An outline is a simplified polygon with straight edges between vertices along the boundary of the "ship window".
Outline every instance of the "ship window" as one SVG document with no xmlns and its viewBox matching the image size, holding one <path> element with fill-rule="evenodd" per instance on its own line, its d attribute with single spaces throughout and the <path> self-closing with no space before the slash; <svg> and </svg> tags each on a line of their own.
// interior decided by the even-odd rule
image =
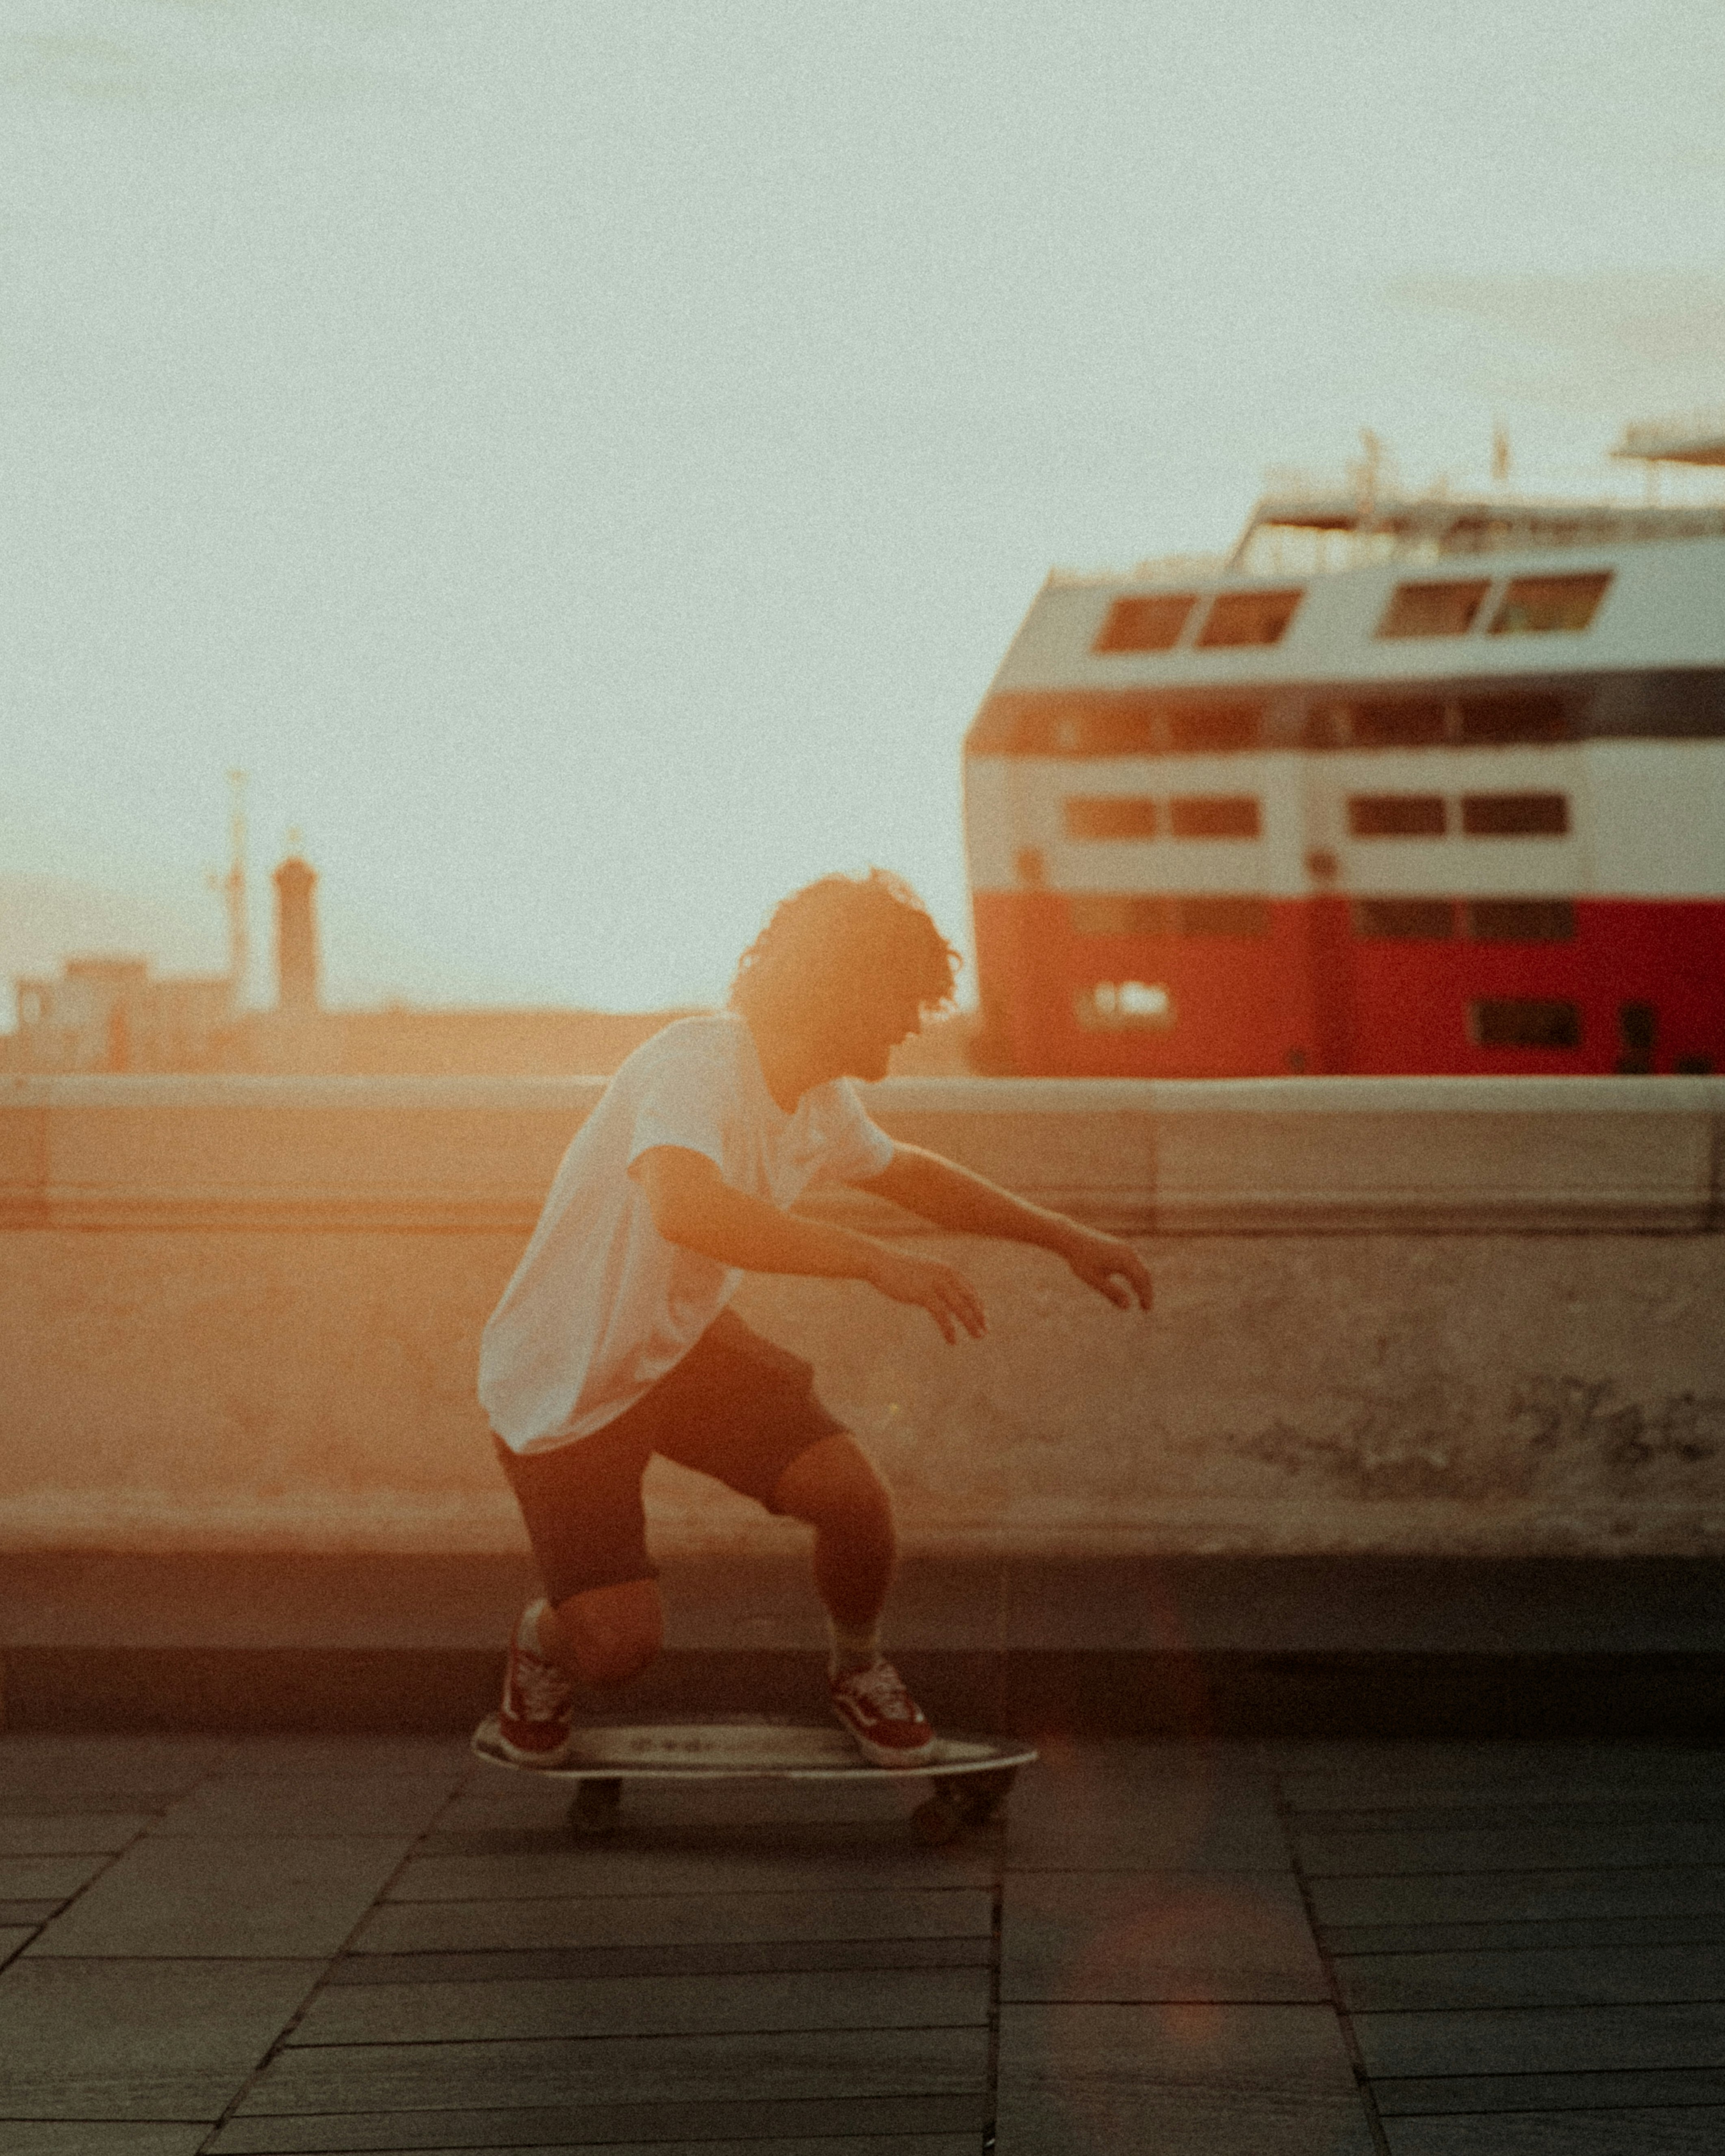
<svg viewBox="0 0 1725 2156">
<path fill-rule="evenodd" d="M 1177 932 L 1177 916 L 1173 901 L 1163 896 L 1137 894 L 1075 894 L 1068 899 L 1069 920 L 1073 932 L 1081 937 L 1170 937 Z"/>
<path fill-rule="evenodd" d="M 1050 698 L 1016 718 L 1011 747 L 1021 752 L 1085 757 L 1147 753 L 1155 747 L 1155 719 L 1153 709 L 1139 700 L 1127 698 L 1086 701 Z"/>
<path fill-rule="evenodd" d="M 1464 634 L 1471 628 L 1489 586 L 1485 578 L 1463 581 L 1409 583 L 1398 585 L 1375 633 L 1378 638 L 1424 637 Z"/>
<path fill-rule="evenodd" d="M 1180 839 L 1256 839 L 1261 833 L 1260 803 L 1252 796 L 1178 796 L 1169 803 L 1169 826 L 1172 835 Z"/>
<path fill-rule="evenodd" d="M 1576 932 L 1574 904 L 1568 899 L 1499 900 L 1473 901 L 1467 906 L 1468 934 L 1475 941 L 1517 942 L 1563 942 L 1574 940 Z"/>
<path fill-rule="evenodd" d="M 1173 1023 L 1173 1004 L 1165 985 L 1132 980 L 1116 983 L 1102 981 L 1079 992 L 1074 1001 L 1075 1014 L 1080 1025 L 1088 1029 L 1115 1029 L 1130 1028 L 1168 1028 Z"/>
<path fill-rule="evenodd" d="M 1473 1045 L 1483 1048 L 1575 1050 L 1582 1045 L 1579 1008 L 1572 1002 L 1551 999 L 1487 999 L 1469 1004 L 1469 1034 Z"/>
<path fill-rule="evenodd" d="M 1270 934 L 1271 911 L 1267 901 L 1254 896 L 1193 896 L 1178 901 L 1178 932 L 1187 937 L 1256 937 Z"/>
<path fill-rule="evenodd" d="M 1445 708 L 1441 700 L 1411 699 L 1397 701 L 1367 702 L 1352 707 L 1352 735 L 1355 746 L 1379 747 L 1414 747 L 1442 743 L 1446 738 Z"/>
<path fill-rule="evenodd" d="M 1558 696 L 1534 694 L 1469 698 L 1461 700 L 1461 739 L 1468 745 L 1486 745 L 1567 739 L 1569 730 L 1563 701 Z"/>
<path fill-rule="evenodd" d="M 1349 796 L 1348 810 L 1350 834 L 1357 838 L 1442 836 L 1446 829 L 1446 805 L 1441 795 L 1401 795 Z"/>
<path fill-rule="evenodd" d="M 1131 796 L 1070 797 L 1062 804 L 1066 836 L 1082 840 L 1148 839 L 1155 835 L 1158 826 L 1157 803 L 1151 798 Z"/>
<path fill-rule="evenodd" d="M 1099 653 L 1168 650 L 1175 644 L 1197 600 L 1196 593 L 1184 593 L 1122 597 L 1113 603 L 1091 649 Z"/>
<path fill-rule="evenodd" d="M 1467 834 L 1487 836 L 1562 836 L 1570 829 L 1568 797 L 1557 793 L 1502 793 L 1466 795 L 1462 802 L 1462 829 Z"/>
<path fill-rule="evenodd" d="M 1234 592 L 1219 594 L 1214 599 L 1197 640 L 1204 648 L 1271 645 L 1280 642 L 1303 598 L 1303 587 L 1281 590 Z"/>
<path fill-rule="evenodd" d="M 1073 894 L 1068 899 L 1068 917 L 1074 933 L 1082 937 L 1260 937 L 1271 933 L 1271 910 L 1266 900 L 1251 896 L 1194 896 L 1174 897 L 1147 894 Z"/>
<path fill-rule="evenodd" d="M 1357 901 L 1352 911 L 1355 935 L 1368 939 L 1445 940 L 1454 934 L 1454 905 L 1448 900 L 1384 899 Z"/>
<path fill-rule="evenodd" d="M 1522 578 L 1512 580 L 1491 623 L 1491 634 L 1537 634 L 1583 631 L 1589 627 L 1611 580 L 1609 572 L 1589 574 Z"/>
<path fill-rule="evenodd" d="M 1169 745 L 1175 752 L 1199 752 L 1247 749 L 1258 744 L 1262 709 L 1256 704 L 1190 706 L 1171 711 L 1168 716 Z"/>
<path fill-rule="evenodd" d="M 1655 1070 L 1655 1054 L 1658 1027 L 1658 1012 L 1656 1005 L 1644 1002 L 1626 1002 L 1619 1006 L 1618 1025 L 1620 1053 L 1614 1067 L 1619 1075 L 1650 1075 Z"/>
</svg>

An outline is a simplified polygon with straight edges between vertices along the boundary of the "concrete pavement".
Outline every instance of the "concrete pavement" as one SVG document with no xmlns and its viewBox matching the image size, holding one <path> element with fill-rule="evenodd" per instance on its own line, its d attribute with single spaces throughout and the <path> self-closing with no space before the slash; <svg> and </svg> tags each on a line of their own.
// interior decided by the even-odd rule
<svg viewBox="0 0 1725 2156">
<path fill-rule="evenodd" d="M 23 1735 L 0 1747 L 0 2150 L 6 2156 L 265 2156 L 265 2152 L 629 2149 L 635 2156 L 975 2156 L 993 2145 L 1009 2156 L 1628 2156 L 1717 2148 L 1725 2131 L 1725 1753 L 1697 1749 L 1469 1744 L 1055 1744 L 1014 1792 L 1007 1823 L 947 1850 L 922 1847 L 906 1822 L 920 1790 L 745 1786 L 631 1791 L 624 1832 L 606 1844 L 573 1844 L 562 1830 L 566 1790 L 487 1769 L 445 1738 Z"/>
</svg>

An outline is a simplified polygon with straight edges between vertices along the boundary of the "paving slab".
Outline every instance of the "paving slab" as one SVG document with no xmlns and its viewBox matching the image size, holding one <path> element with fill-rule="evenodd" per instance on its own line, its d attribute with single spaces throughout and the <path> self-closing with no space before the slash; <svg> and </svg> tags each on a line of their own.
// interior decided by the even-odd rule
<svg viewBox="0 0 1725 2156">
<path fill-rule="evenodd" d="M 1623 2110 L 1725 2109 L 1725 2070 L 1703 2068 L 1511 2073 L 1378 2079 L 1372 2086 L 1383 2116 L 1518 2116 L 1524 2112 L 1563 2112 L 1576 2115 Z"/>
<path fill-rule="evenodd" d="M 1033 1809 L 1014 1803 L 1007 1815 L 1004 1862 L 1008 1870 L 1234 1871 L 1260 1870 L 1286 1874 L 1291 1866 L 1286 1836 L 1268 1799 L 1235 1799 L 1216 1805 L 1177 1795 L 1163 1804 L 1097 1802 L 1064 1808 L 1053 1801 Z"/>
<path fill-rule="evenodd" d="M 26 2121 L 0 2120 L 0 2149 L 7 2156 L 198 2156 L 209 2130 L 205 2123 Z"/>
<path fill-rule="evenodd" d="M 1703 1912 L 1640 1916 L 1409 1925 L 1320 1926 L 1320 1935 L 1326 1950 L 1332 1956 L 1419 1954 L 1450 1951 L 1484 1953 L 1548 1951 L 1563 1948 L 1656 1947 L 1718 1943 L 1722 1928 L 1719 1917 Z"/>
<path fill-rule="evenodd" d="M 1060 1752 L 1021 1777 L 1007 1810 L 1006 1864 L 1009 1869 L 1176 1871 L 1214 1868 L 1289 1870 L 1289 1852 L 1269 1776 L 1232 1756 L 1219 1764 L 1199 1751 L 1183 1768 L 1162 1747 L 1111 1747 L 1080 1753 Z"/>
<path fill-rule="evenodd" d="M 477 1766 L 465 1736 L 300 1735 L 252 1736 L 228 1740 L 222 1764 L 224 1773 L 235 1776 L 369 1779 L 377 1776 L 419 1776 L 447 1780 L 452 1788 L 473 1773 Z"/>
<path fill-rule="evenodd" d="M 325 1982 L 333 1988 L 396 1983 L 474 1983 L 609 1977 L 689 1976 L 716 1980 L 743 1974 L 855 1970 L 992 1968 L 993 1943 L 986 1938 L 896 1939 L 660 1945 L 372 1955 L 346 1954 L 326 1970 Z"/>
<path fill-rule="evenodd" d="M 141 1840 L 111 1864 L 99 1882 L 48 1928 L 30 1952 L 31 1957 L 157 1956 L 328 1957 L 338 1950 L 408 1851 L 408 1840 L 281 1838 L 265 1840 Z"/>
<path fill-rule="evenodd" d="M 372 1912 L 350 1950 L 362 1954 L 732 1943 L 988 1938 L 992 1924 L 992 1895 L 986 1887 L 957 1886 L 943 1889 L 783 1892 L 596 1895 L 528 1902 L 386 1902 Z"/>
<path fill-rule="evenodd" d="M 712 1847 L 582 1846 L 565 1840 L 563 1847 L 529 1846 L 511 1853 L 478 1856 L 414 1858 L 389 1890 L 393 1902 L 536 1902 L 553 1898 L 663 1894 L 677 1892 L 735 1893 L 790 1892 L 815 1894 L 859 1891 L 867 1887 L 925 1892 L 938 1882 L 975 1888 L 989 1883 L 992 1864 L 974 1842 L 939 1851 L 909 1850 L 896 1839 L 892 1845 L 841 1846 L 811 1855 L 721 1841 Z"/>
<path fill-rule="evenodd" d="M 1252 1739 L 1076 1738 L 1058 1733 L 1041 1733 L 1035 1738 L 1040 1755 L 1037 1767 L 1026 1769 L 1021 1787 L 1032 1788 L 1047 1774 L 1080 1774 L 1094 1779 L 1139 1787 L 1200 1784 L 1214 1789 L 1257 1790 L 1276 1784 L 1287 1764 L 1286 1746 Z"/>
<path fill-rule="evenodd" d="M 156 1815 L 150 1813 L 85 1813 L 0 1816 L 0 1857 L 38 1854 L 67 1855 L 117 1852 L 155 1822 Z"/>
<path fill-rule="evenodd" d="M 105 1794 L 177 1794 L 218 1766 L 233 1749 L 228 1739 L 140 1736 L 69 1736 L 13 1733 L 0 1735 L 0 1790 L 12 1795 Z"/>
<path fill-rule="evenodd" d="M 737 2139 L 729 2137 L 719 2144 L 711 2138 L 670 2142 L 567 2142 L 524 2148 L 511 2143 L 510 2156 L 977 2156 L 978 2136 L 973 2133 L 961 2136 L 874 2135 L 833 2137 L 829 2136 Z M 423 2156 L 453 2156 L 447 2146 L 423 2152 Z"/>
<path fill-rule="evenodd" d="M 1318 1922 L 1327 1926 L 1386 1922 L 1414 1926 L 1423 1922 L 1575 1921 L 1595 1917 L 1681 1916 L 1725 1913 L 1725 1866 L 1482 1872 L 1458 1876 L 1407 1874 L 1317 1878 L 1308 1881 L 1310 1895 Z"/>
<path fill-rule="evenodd" d="M 1370 2156 L 1373 2143 L 1334 2014 L 1327 2007 L 1205 2005 L 1157 2007 L 1087 2005 L 1053 2008 L 1007 2006 L 1002 2009 L 999 2119 L 999 2156 L 1101 2156 L 1153 2149 L 1158 2156 L 1234 2156 L 1273 2148 L 1279 2156 Z"/>
<path fill-rule="evenodd" d="M 1282 2098 L 1268 2092 L 1167 2088 L 1122 2077 L 1116 2082 L 1074 2083 L 1063 2088 L 1002 2087 L 997 2120 L 997 2156 L 1378 2156 L 1370 2125 L 1358 2098 L 1325 2096 Z"/>
<path fill-rule="evenodd" d="M 116 1962 L 31 1959 L 26 1956 L 0 1972 L 0 2119 L 215 2121 L 296 2009 L 316 1974 L 303 1963 L 260 1960 Z"/>
<path fill-rule="evenodd" d="M 1526 1830 L 1560 1835 L 1574 1830 L 1602 1830 L 1631 1840 L 1652 1823 L 1712 1825 L 1725 1824 L 1725 1797 L 1708 1792 L 1601 1794 L 1596 1792 L 1588 1795 L 1520 1800 L 1504 1792 L 1493 1802 L 1411 1804 L 1404 1807 L 1307 1811 L 1295 1816 L 1295 1830 L 1301 1838 L 1317 1832 L 1380 1833 L 1400 1835 L 1428 1832 Z"/>
<path fill-rule="evenodd" d="M 1716 2156 L 1725 2143 L 1725 2108 L 1666 2108 L 1601 2112 L 1553 2112 L 1506 2117 L 1502 2114 L 1442 2118 L 1394 2119 L 1385 2123 L 1391 2156 Z"/>
<path fill-rule="evenodd" d="M 586 2139 L 526 2145 L 512 2141 L 506 2144 L 510 2156 L 978 2156 L 979 2134 L 974 2131 L 963 2135 L 850 2135 L 739 2139 L 736 2138 L 617 2142 Z M 413 2143 L 416 2156 L 454 2156 L 455 2148 L 471 2148 L 475 2143 Z M 367 2138 L 363 2148 L 374 2151 L 394 2145 Z"/>
<path fill-rule="evenodd" d="M 1012 1876 L 1004 1897 L 1001 1996 L 1008 2000 L 1218 2001 L 1324 2001 L 1329 1990 L 1294 1881 L 1263 1874 L 1031 1872 Z"/>
<path fill-rule="evenodd" d="M 1637 1827 L 1523 1826 L 1401 1833 L 1297 1832 L 1296 1842 L 1303 1867 L 1311 1877 L 1461 1873 L 1541 1869 L 1594 1870 L 1725 1866 L 1725 1819 L 1716 1824 L 1646 1821 Z"/>
<path fill-rule="evenodd" d="M 446 1776 L 379 1776 L 357 1779 L 249 1776 L 212 1778 L 172 1804 L 150 1826 L 156 1836 L 176 1839 L 282 1836 L 410 1837 L 422 1835 L 449 1801 Z"/>
<path fill-rule="evenodd" d="M 1725 1753 L 1702 1747 L 1486 1742 L 1319 1741 L 1310 1743 L 1279 1742 L 1273 1748 L 1278 1786 L 1297 1808 L 1318 1804 L 1394 1801 L 1410 1791 L 1420 1800 L 1477 1790 L 1492 1802 L 1510 1791 L 1703 1788 L 1725 1789 Z"/>
<path fill-rule="evenodd" d="M 0 1820 L 28 1819 L 48 1816 L 99 1815 L 131 1813 L 153 1817 L 177 1798 L 179 1790 L 135 1792 L 90 1790 L 63 1787 L 43 1789 L 35 1792 L 0 1789 Z"/>
<path fill-rule="evenodd" d="M 704 2035 L 726 2031 L 891 2029 L 987 2025 L 990 1986 L 987 1969 L 733 1974 L 717 1983 L 706 1975 L 404 1983 L 325 1989 L 289 2039 L 295 2046 L 452 2043 L 568 2036 Z"/>
<path fill-rule="evenodd" d="M 810 2156 L 975 2156 L 988 2108 L 989 1957 L 999 1954 L 999 2146 L 1007 2156 L 1219 2155 L 1380 2156 L 1327 1992 L 1332 1971 L 1371 2070 L 1393 2156 L 1507 2156 L 1712 2147 L 1725 2121 L 1725 1755 L 1643 1748 L 1076 1745 L 1058 1740 L 1013 1793 L 1008 1825 L 932 1851 L 906 1824 L 924 1784 L 641 1789 L 608 1843 L 569 1838 L 567 1786 L 485 1771 L 457 1739 L 266 1738 L 182 1747 L 156 1738 L 0 1743 L 1 1948 L 0 2058 L 33 2076 L 13 2126 L 0 2082 L 0 2156 L 59 2154 L 191 2156 L 225 2105 L 246 2094 L 210 2144 L 222 2156 L 372 2150 L 810 2151 Z M 247 2082 L 305 1999 L 305 2020 Z"/>
<path fill-rule="evenodd" d="M 298 2152 L 506 2148 L 514 2151 L 536 2145 L 598 2148 L 695 2148 L 715 2156 L 759 2144 L 782 2155 L 785 2147 L 837 2141 L 846 2156 L 880 2142 L 891 2148 L 907 2140 L 915 2156 L 934 2156 L 955 2141 L 972 2156 L 980 2148 L 987 2106 L 980 2093 L 859 2099 L 730 2100 L 696 2103 L 670 2102 L 490 2110 L 398 2112 L 284 2118 L 242 2116 L 223 2126 L 211 2144 L 212 2156 L 298 2156 Z"/>
<path fill-rule="evenodd" d="M 1374 2077 L 1504 2075 L 1725 2066 L 1725 2002 L 1652 2006 L 1537 2007 L 1495 2011 L 1465 2010 L 1440 2013 L 1377 2013 L 1355 2015 L 1353 2025 L 1368 2071 Z"/>
<path fill-rule="evenodd" d="M 78 1892 L 112 1860 L 105 1852 L 80 1856 L 0 1856 L 0 1901 L 64 1901 Z"/>
<path fill-rule="evenodd" d="M 1654 1947 L 1568 1946 L 1535 1949 L 1338 1957 L 1334 1965 L 1343 2003 L 1353 2011 L 1619 2005 L 1725 2000 L 1725 1946 L 1716 1933 L 1710 1941 Z"/>
<path fill-rule="evenodd" d="M 988 2060 L 987 2030 L 966 2027 L 909 2030 L 796 2031 L 655 2038 L 632 2037 L 291 2049 L 279 2053 L 249 2092 L 239 2109 L 245 2115 L 368 2111 L 497 2109 L 528 2106 L 720 2102 L 744 2097 L 815 2100 L 835 2104 L 880 2097 L 977 2094 L 985 2089 Z"/>
</svg>

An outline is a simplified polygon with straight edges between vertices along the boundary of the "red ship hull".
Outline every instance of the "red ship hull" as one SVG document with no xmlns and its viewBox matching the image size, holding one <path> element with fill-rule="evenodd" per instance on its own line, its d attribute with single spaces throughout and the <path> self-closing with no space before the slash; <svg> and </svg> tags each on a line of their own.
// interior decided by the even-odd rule
<svg viewBox="0 0 1725 2156">
<path fill-rule="evenodd" d="M 1450 936 L 1399 938 L 1358 935 L 1350 903 L 1330 897 L 1267 901 L 1267 932 L 1247 937 L 1078 934 L 1062 892 L 975 893 L 978 973 L 985 987 L 985 1061 L 1028 1075 L 1242 1077 L 1309 1073 L 1394 1075 L 1604 1074 L 1627 1069 L 1669 1072 L 1725 1068 L 1725 900 L 1577 898 L 1571 937 L 1538 944 L 1471 941 L 1459 905 Z M 1096 988 L 1130 983 L 1166 992 L 1168 1023 L 1095 1022 Z M 1531 1009 L 1545 1014 L 1557 1042 L 1538 1047 L 1490 1037 L 1493 1013 Z"/>
</svg>

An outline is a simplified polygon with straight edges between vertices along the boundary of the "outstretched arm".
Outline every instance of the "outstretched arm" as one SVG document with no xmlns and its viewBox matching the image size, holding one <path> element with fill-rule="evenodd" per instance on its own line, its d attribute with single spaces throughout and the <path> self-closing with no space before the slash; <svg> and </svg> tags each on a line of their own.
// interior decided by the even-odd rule
<svg viewBox="0 0 1725 2156">
<path fill-rule="evenodd" d="M 726 1183 L 711 1159 L 691 1149 L 669 1146 L 652 1147 L 638 1158 L 630 1172 L 645 1194 L 656 1227 L 666 1240 L 726 1265 L 749 1270 L 861 1280 L 892 1300 L 926 1308 L 950 1343 L 961 1329 L 977 1337 L 987 1329 L 983 1305 L 973 1283 L 957 1268 L 892 1248 L 872 1237 L 792 1214 Z"/>
<path fill-rule="evenodd" d="M 957 1232 L 1036 1244 L 1060 1255 L 1079 1278 L 1122 1308 L 1151 1308 L 1153 1291 L 1148 1270 L 1129 1242 L 1090 1229 L 1057 1212 L 1029 1204 L 972 1171 L 922 1147 L 896 1143 L 893 1160 L 884 1173 L 856 1187 L 882 1196 L 939 1225 Z"/>
</svg>

